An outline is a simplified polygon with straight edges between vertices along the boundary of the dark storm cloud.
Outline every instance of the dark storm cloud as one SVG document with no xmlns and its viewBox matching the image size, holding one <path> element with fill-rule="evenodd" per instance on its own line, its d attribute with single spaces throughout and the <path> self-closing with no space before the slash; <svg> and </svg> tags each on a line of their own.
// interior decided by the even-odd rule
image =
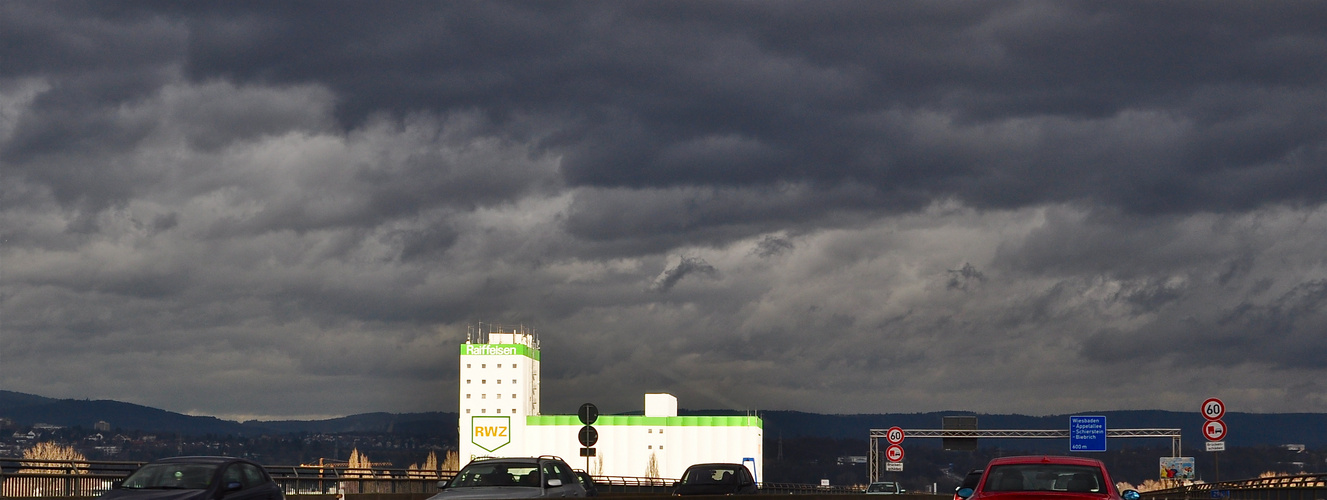
<svg viewBox="0 0 1327 500">
<path fill-rule="evenodd" d="M 1253 4 L 996 2 L 983 4 L 903 3 L 597 3 L 460 2 L 383 8 L 358 4 L 310 11 L 285 4 L 225 4 L 190 17 L 189 73 L 194 79 L 231 78 L 241 81 L 329 84 L 343 100 L 337 114 L 352 123 L 378 111 L 482 109 L 501 125 L 513 112 L 555 116 L 565 122 L 544 144 L 567 153 L 563 169 L 572 184 L 604 186 L 766 185 L 779 182 L 864 183 L 914 207 L 935 196 L 951 195 L 980 207 L 1088 199 L 1143 212 L 1241 208 L 1285 201 L 1320 202 L 1327 104 L 1321 60 L 1327 56 L 1324 9 L 1312 3 L 1288 3 L 1265 9 Z M 1139 129 L 1143 120 L 1168 127 L 1163 130 Z M 502 133 L 520 136 L 528 131 L 515 127 Z"/>
<path fill-rule="evenodd" d="M 1062 413 L 1105 401 L 1122 408 L 1190 408 L 1186 390 L 1154 389 L 1159 378 L 1196 390 L 1236 392 L 1247 408 L 1322 410 L 1327 402 L 1318 385 L 1287 386 L 1285 380 L 1323 378 L 1323 249 L 1327 242 L 1327 5 L 1307 2 L 620 2 L 55 2 L 0 3 L 0 232 L 1 380 L 7 388 L 67 397 L 106 397 L 235 417 L 445 409 L 455 395 L 455 346 L 471 321 L 527 322 L 544 332 L 546 401 L 582 401 L 585 386 L 603 391 L 606 411 L 638 410 L 640 391 L 676 391 L 684 404 L 858 412 L 890 408 Z M 276 387 L 303 400 L 261 397 Z"/>
</svg>

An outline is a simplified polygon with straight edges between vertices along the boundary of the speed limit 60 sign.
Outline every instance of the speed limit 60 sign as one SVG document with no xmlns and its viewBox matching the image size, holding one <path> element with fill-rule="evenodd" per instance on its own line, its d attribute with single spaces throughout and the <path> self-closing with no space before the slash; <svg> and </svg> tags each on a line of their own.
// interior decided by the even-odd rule
<svg viewBox="0 0 1327 500">
<path fill-rule="evenodd" d="M 1202 413 L 1206 420 L 1220 420 L 1223 418 L 1225 411 L 1224 403 L 1218 398 L 1210 398 L 1205 400 L 1202 406 Z"/>
<path fill-rule="evenodd" d="M 888 429 L 886 433 L 886 438 L 889 444 L 897 445 L 903 442 L 905 437 L 904 432 L 901 428 L 896 426 Z"/>
</svg>

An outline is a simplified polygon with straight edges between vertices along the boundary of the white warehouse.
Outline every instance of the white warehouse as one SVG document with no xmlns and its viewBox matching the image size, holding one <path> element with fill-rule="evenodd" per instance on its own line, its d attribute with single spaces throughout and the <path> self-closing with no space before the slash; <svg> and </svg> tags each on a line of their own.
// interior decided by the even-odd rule
<svg viewBox="0 0 1327 500">
<path fill-rule="evenodd" d="M 584 458 L 578 436 L 582 425 L 577 415 L 540 415 L 540 343 L 533 333 L 523 328 L 491 331 L 474 331 L 460 348 L 459 453 L 462 462 L 481 457 L 501 457 L 551 455 L 560 456 L 575 468 L 587 468 L 592 475 L 613 476 L 678 478 L 689 464 L 713 462 L 744 463 L 760 481 L 762 477 L 763 423 L 758 416 L 677 416 L 677 398 L 667 394 L 645 394 L 645 415 L 601 415 L 593 425 L 598 434 L 593 457 Z"/>
</svg>

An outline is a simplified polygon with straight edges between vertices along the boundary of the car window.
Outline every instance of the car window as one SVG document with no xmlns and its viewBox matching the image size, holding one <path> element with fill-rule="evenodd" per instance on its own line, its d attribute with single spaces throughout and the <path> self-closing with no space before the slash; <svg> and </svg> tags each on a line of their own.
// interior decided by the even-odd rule
<svg viewBox="0 0 1327 500">
<path fill-rule="evenodd" d="M 172 463 L 146 464 L 125 479 L 122 484 L 122 488 L 135 489 L 205 489 L 210 485 L 217 466 L 208 464 Z"/>
<path fill-rule="evenodd" d="M 244 477 L 244 487 L 247 488 L 266 484 L 267 481 L 265 476 L 258 466 L 245 463 L 247 464 L 240 464 Z"/>
<path fill-rule="evenodd" d="M 1059 491 L 1105 493 L 1103 477 L 1099 468 L 1091 466 L 1062 464 L 1011 464 L 991 467 L 983 490 L 988 491 Z"/>
<path fill-rule="evenodd" d="M 561 463 L 549 461 L 545 463 L 545 469 L 546 479 L 556 478 L 561 480 L 562 484 L 566 485 L 571 484 L 575 484 L 577 481 L 571 471 Z"/>
<path fill-rule="evenodd" d="M 727 467 L 694 467 L 688 469 L 684 474 L 683 483 L 688 484 L 705 484 L 728 483 L 737 482 L 740 474 L 735 468 Z"/>
<path fill-rule="evenodd" d="M 485 463 L 470 465 L 461 471 L 447 487 L 519 486 L 540 486 L 538 468 L 532 464 L 508 463 Z"/>
<path fill-rule="evenodd" d="M 244 472 L 242 469 L 242 464 L 231 464 L 225 471 L 223 478 L 223 482 L 225 483 L 225 487 L 229 487 L 229 485 L 237 483 L 243 488 L 247 488 L 244 478 Z"/>
</svg>

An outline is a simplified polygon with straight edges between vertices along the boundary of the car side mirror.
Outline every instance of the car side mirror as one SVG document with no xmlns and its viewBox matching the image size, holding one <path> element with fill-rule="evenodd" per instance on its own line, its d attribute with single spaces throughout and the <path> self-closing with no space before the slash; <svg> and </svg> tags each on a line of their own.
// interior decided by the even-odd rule
<svg viewBox="0 0 1327 500">
<path fill-rule="evenodd" d="M 561 479 L 557 478 L 552 478 L 547 481 L 547 487 L 558 487 L 563 485 Z"/>
<path fill-rule="evenodd" d="M 242 483 L 236 481 L 233 481 L 226 483 L 226 487 L 225 490 L 229 492 L 230 491 L 237 491 L 242 489 Z"/>
<path fill-rule="evenodd" d="M 974 488 L 960 488 L 956 491 L 956 495 L 963 498 L 968 498 L 972 496 L 974 492 Z M 1130 499 L 1133 500 L 1138 500 L 1136 499 Z"/>
<path fill-rule="evenodd" d="M 442 489 L 446 488 L 449 482 L 448 480 L 441 480 L 437 481 L 436 485 L 438 489 Z"/>
<path fill-rule="evenodd" d="M 1141 494 L 1138 491 L 1130 489 L 1125 491 L 1120 494 L 1124 500 L 1138 500 L 1141 498 Z"/>
</svg>

